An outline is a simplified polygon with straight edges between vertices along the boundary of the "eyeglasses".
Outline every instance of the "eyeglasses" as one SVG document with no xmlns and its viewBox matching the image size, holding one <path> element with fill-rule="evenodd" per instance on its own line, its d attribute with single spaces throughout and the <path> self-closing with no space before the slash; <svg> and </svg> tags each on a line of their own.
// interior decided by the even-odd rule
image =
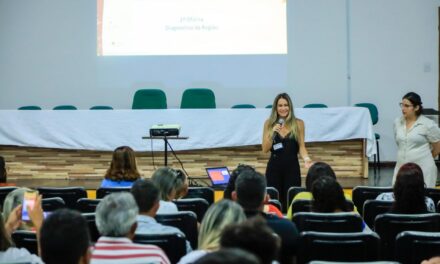
<svg viewBox="0 0 440 264">
<path fill-rule="evenodd" d="M 415 105 L 407 104 L 399 103 L 399 106 L 402 108 L 407 108 L 412 107 Z"/>
</svg>

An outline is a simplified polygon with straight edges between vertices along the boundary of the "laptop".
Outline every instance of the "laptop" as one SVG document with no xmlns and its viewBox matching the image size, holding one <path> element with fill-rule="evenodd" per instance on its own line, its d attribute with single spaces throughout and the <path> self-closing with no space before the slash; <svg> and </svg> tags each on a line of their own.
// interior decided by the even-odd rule
<svg viewBox="0 0 440 264">
<path fill-rule="evenodd" d="M 215 189 L 225 189 L 228 183 L 230 178 L 230 174 L 229 171 L 227 167 L 214 167 L 212 168 L 206 168 L 206 171 L 209 178 L 211 180 L 212 186 Z"/>
</svg>

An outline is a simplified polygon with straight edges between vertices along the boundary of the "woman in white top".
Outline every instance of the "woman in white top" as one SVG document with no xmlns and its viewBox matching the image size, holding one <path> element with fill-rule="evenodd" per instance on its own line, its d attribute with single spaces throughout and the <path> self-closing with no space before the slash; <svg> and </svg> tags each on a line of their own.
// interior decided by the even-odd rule
<svg viewBox="0 0 440 264">
<path fill-rule="evenodd" d="M 162 167 L 155 171 L 152 176 L 152 182 L 156 185 L 160 192 L 160 197 L 159 208 L 156 214 L 170 214 L 177 213 L 178 209 L 176 205 L 172 202 L 172 200 L 180 198 L 185 195 L 188 188 L 188 183 L 186 175 L 180 170 L 176 170 L 168 167 Z"/>
<path fill-rule="evenodd" d="M 437 124 L 433 121 L 427 118 L 421 114 L 423 109 L 421 99 L 419 95 L 413 92 L 409 92 L 402 98 L 401 107 L 403 116 L 395 120 L 394 125 L 394 134 L 398 149 L 396 166 L 394 171 L 393 184 L 394 184 L 398 170 L 405 163 L 412 162 L 417 164 L 423 169 L 424 181 L 427 187 L 435 187 L 437 176 L 437 168 L 434 161 L 434 157 L 438 156 L 440 152 L 440 130 Z"/>
</svg>

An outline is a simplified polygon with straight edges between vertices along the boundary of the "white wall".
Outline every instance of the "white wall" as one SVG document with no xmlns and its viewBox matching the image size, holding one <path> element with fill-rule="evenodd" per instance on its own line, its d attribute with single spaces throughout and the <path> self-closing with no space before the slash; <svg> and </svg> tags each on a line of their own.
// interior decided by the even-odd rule
<svg viewBox="0 0 440 264">
<path fill-rule="evenodd" d="M 285 91 L 291 93 L 296 107 L 313 102 L 323 102 L 331 106 L 343 106 L 361 102 L 374 102 L 379 108 L 380 119 L 375 128 L 381 135 L 381 157 L 383 161 L 395 160 L 395 146 L 392 133 L 392 120 L 401 114 L 397 104 L 404 93 L 411 90 L 421 94 L 425 107 L 437 108 L 438 62 L 438 17 L 437 10 L 440 0 L 370 0 L 366 1 L 346 0 L 288 0 L 288 56 L 204 56 L 96 57 L 96 0 L 0 0 L 0 109 L 14 109 L 22 105 L 36 104 L 48 109 L 60 104 L 73 104 L 83 109 L 99 104 L 110 105 L 116 108 L 130 108 L 132 96 L 137 89 L 147 87 L 159 87 L 167 93 L 169 107 L 179 107 L 182 90 L 189 87 L 210 87 L 216 92 L 217 107 L 228 107 L 237 103 L 252 103 L 260 107 L 267 105 L 278 92 Z"/>
</svg>

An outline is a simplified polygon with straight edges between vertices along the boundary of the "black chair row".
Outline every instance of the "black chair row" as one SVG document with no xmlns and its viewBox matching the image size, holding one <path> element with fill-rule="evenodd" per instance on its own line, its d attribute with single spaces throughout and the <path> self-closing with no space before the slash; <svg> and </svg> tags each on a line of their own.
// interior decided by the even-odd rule
<svg viewBox="0 0 440 264">
<path fill-rule="evenodd" d="M 312 210 L 312 200 L 304 199 L 297 199 L 296 201 L 295 199 L 291 205 L 292 211 L 292 215 L 293 215 L 300 212 L 311 212 Z M 346 200 L 348 210 L 353 211 L 354 209 L 354 205 L 352 201 L 348 200 Z"/>
</svg>

